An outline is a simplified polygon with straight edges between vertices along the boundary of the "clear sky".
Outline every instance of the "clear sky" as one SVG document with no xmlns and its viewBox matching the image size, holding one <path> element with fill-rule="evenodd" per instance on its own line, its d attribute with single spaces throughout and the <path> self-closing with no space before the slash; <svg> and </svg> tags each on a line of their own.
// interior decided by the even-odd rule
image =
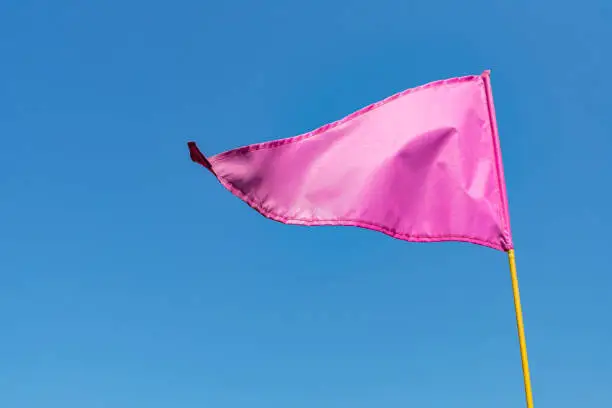
<svg viewBox="0 0 612 408">
<path fill-rule="evenodd" d="M 610 48 L 612 12 L 611 1 L 384 1 L 149 1 L 3 0 L 0 5 L 0 406 L 4 408 L 202 408 L 375 408 L 522 407 L 524 398 L 510 282 L 505 254 L 489 249 L 461 243 L 411 244 L 358 228 L 289 227 L 265 219 L 223 189 L 204 169 L 190 162 L 185 143 L 193 138 L 208 155 L 249 143 L 296 135 L 317 127 L 403 89 L 434 80 L 491 70 L 504 160 L 537 408 L 612 407 L 612 312 L 610 244 L 612 197 Z"/>
</svg>

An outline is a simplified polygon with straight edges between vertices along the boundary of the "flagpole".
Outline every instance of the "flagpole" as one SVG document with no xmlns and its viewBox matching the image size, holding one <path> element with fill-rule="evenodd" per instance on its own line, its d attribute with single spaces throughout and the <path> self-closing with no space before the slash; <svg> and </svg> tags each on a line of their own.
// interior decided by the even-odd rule
<svg viewBox="0 0 612 408">
<path fill-rule="evenodd" d="M 521 305 L 519 287 L 516 266 L 515 253 L 512 248 L 508 253 L 514 301 L 517 327 L 521 357 L 524 382 L 525 393 L 527 408 L 533 408 L 533 400 L 531 383 L 528 360 L 522 309 Z"/>
</svg>

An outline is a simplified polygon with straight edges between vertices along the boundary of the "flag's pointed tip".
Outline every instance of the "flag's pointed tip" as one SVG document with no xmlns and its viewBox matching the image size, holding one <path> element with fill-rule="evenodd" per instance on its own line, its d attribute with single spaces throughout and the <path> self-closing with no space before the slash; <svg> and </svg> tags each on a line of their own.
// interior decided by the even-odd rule
<svg viewBox="0 0 612 408">
<path fill-rule="evenodd" d="M 491 70 L 490 69 L 486 69 L 486 71 L 485 69 L 481 75 L 484 77 L 490 77 L 491 73 Z"/>
<path fill-rule="evenodd" d="M 199 149 L 194 141 L 190 141 L 187 143 L 190 154 L 190 157 L 193 162 L 200 164 L 205 167 L 209 170 L 214 173 L 212 169 L 212 166 L 209 161 Z"/>
</svg>

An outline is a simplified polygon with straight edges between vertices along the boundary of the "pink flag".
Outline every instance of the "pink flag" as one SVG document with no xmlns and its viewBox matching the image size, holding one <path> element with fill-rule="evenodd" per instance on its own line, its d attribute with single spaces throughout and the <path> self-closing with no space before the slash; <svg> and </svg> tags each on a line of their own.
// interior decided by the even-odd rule
<svg viewBox="0 0 612 408">
<path fill-rule="evenodd" d="M 422 242 L 445 241 L 464 241 L 506 251 L 512 248 L 512 243 L 503 171 L 489 75 L 488 71 L 479 76 L 469 76 L 442 80 L 404 91 L 360 110 L 345 118 L 300 136 L 246 146 L 206 158 L 193 142 L 188 143 L 192 160 L 208 168 L 227 189 L 266 217 L 286 224 L 356 226 L 379 231 L 402 240 Z"/>
</svg>

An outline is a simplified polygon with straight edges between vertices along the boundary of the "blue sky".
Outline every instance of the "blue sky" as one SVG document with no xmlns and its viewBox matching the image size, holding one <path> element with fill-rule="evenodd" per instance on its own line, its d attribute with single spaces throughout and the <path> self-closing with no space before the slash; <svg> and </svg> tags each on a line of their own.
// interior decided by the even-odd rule
<svg viewBox="0 0 612 408">
<path fill-rule="evenodd" d="M 525 314 L 536 407 L 600 407 L 612 405 L 612 305 L 609 251 L 612 165 L 609 69 L 612 7 L 609 1 L 560 2 L 556 1 L 308 1 L 91 1 L 4 0 L 0 5 L 0 322 L 0 406 L 8 408 L 191 407 L 231 408 L 518 407 L 525 404 L 506 255 L 489 249 L 460 243 L 410 244 L 360 229 L 287 227 L 264 219 L 223 189 L 206 171 L 190 162 L 184 142 L 194 138 L 208 155 L 253 142 L 292 136 L 312 129 L 401 90 L 434 80 L 491 69 Z"/>
</svg>

